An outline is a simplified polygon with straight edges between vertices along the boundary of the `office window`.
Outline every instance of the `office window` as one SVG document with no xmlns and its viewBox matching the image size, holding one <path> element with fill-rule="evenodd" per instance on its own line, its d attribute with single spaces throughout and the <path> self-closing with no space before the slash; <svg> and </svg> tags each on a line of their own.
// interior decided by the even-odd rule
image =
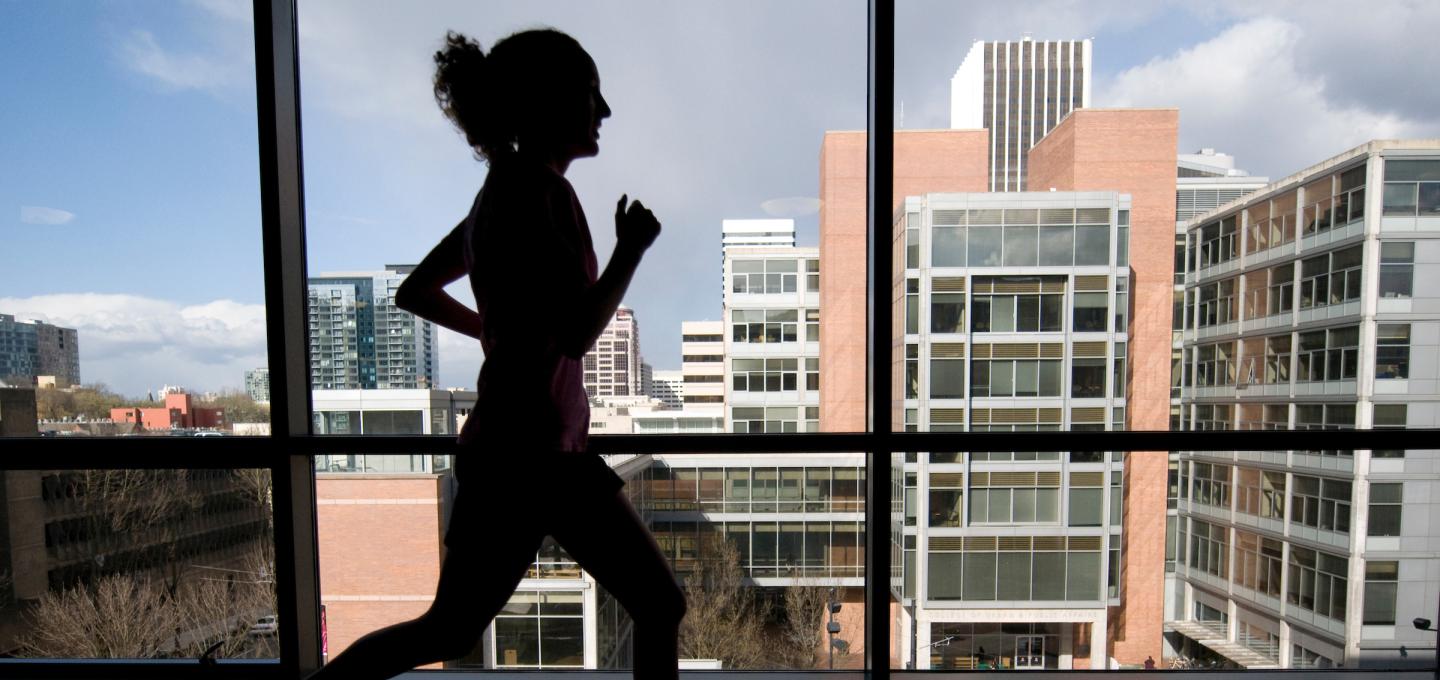
<svg viewBox="0 0 1440 680">
<path fill-rule="evenodd" d="M 1404 429 L 1408 423 L 1408 408 L 1406 404 L 1374 404 L 1373 409 L 1373 429 Z M 1372 452 L 1372 457 L 1404 457 L 1404 450 L 1387 451 L 1383 456 L 1378 450 Z"/>
<path fill-rule="evenodd" d="M 1204 345 L 1197 347 L 1196 386 L 1204 387 L 1234 385 L 1237 367 L 1234 341 Z"/>
<path fill-rule="evenodd" d="M 1103 493 L 1101 488 L 1081 488 L 1072 486 L 1069 491 L 1068 525 L 1073 527 L 1092 526 L 1101 526 L 1104 516 Z"/>
<path fill-rule="evenodd" d="M 1386 241 L 1381 243 L 1381 260 L 1378 293 L 1380 298 L 1410 298 L 1413 293 L 1414 251 L 1415 242 Z"/>
<path fill-rule="evenodd" d="M 1400 536 L 1402 527 L 1403 491 L 1403 483 L 1371 483 L 1367 532 L 1369 536 Z"/>
<path fill-rule="evenodd" d="M 904 328 L 906 334 L 918 334 L 920 326 L 920 283 L 918 279 L 910 278 L 906 282 Z"/>
<path fill-rule="evenodd" d="M 971 363 L 971 392 L 973 396 L 1008 397 L 1060 397 L 1062 377 L 1060 360 L 1016 360 L 994 359 L 990 360 L 976 359 Z"/>
<path fill-rule="evenodd" d="M 1050 277 L 1038 280 L 1034 277 L 999 277 L 992 279 L 976 277 L 976 290 L 972 295 L 972 332 L 1060 332 L 1063 328 L 1064 285 Z M 1004 294 L 997 291 L 1008 289 L 1034 290 L 1034 294 Z"/>
<path fill-rule="evenodd" d="M 1058 487 L 1038 488 L 1012 487 L 971 488 L 970 511 L 970 524 L 1010 524 L 1055 523 L 1059 522 L 1060 492 Z"/>
<path fill-rule="evenodd" d="M 1301 263 L 1300 304 L 1301 309 L 1342 303 L 1359 298 L 1361 283 L 1362 246 L 1357 246 L 1305 259 Z"/>
<path fill-rule="evenodd" d="M 798 360 L 793 358 L 779 358 L 775 359 L 732 359 L 732 387 L 735 391 L 746 392 L 789 392 L 798 390 Z"/>
<path fill-rule="evenodd" d="M 929 396 L 936 399 L 945 398 L 965 398 L 965 362 L 963 358 L 931 358 L 930 363 L 930 375 Z"/>
<path fill-rule="evenodd" d="M 1075 292 L 1074 297 L 1073 328 L 1074 332 L 1103 332 L 1107 331 L 1108 311 L 1108 294 L 1103 292 Z"/>
<path fill-rule="evenodd" d="M 1295 429 L 1328 429 L 1351 428 L 1355 427 L 1355 404 L 1297 404 L 1295 408 Z"/>
<path fill-rule="evenodd" d="M 1078 398 L 1100 398 L 1105 396 L 1106 360 L 1099 358 L 1076 358 L 1071 360 L 1071 396 Z"/>
<path fill-rule="evenodd" d="M 1344 172 L 1340 176 L 1340 187 L 1335 199 L 1335 226 L 1341 226 L 1363 219 L 1364 215 L 1366 172 L 1367 165 L 1362 164 Z"/>
<path fill-rule="evenodd" d="M 1396 625 L 1396 603 L 1398 591 L 1399 561 L 1367 561 L 1365 567 L 1365 578 L 1363 620 L 1363 625 Z"/>
<path fill-rule="evenodd" d="M 1308 236 L 1320 232 L 1328 231 L 1333 225 L 1333 208 L 1334 178 L 1330 176 L 1325 176 L 1304 186 L 1304 192 L 1306 204 L 1303 211 L 1302 224 L 1303 234 Z"/>
<path fill-rule="evenodd" d="M 1354 380 L 1357 376 L 1359 348 L 1359 329 L 1357 325 L 1331 329 L 1298 333 L 1298 357 L 1297 382 L 1308 382 Z"/>
<path fill-rule="evenodd" d="M 737 259 L 732 262 L 732 292 L 739 294 L 770 294 L 793 293 L 797 291 L 798 264 L 795 259 L 779 259 L 745 260 Z"/>
<path fill-rule="evenodd" d="M 1265 315 L 1272 315 L 1291 311 L 1294 303 L 1294 292 L 1295 288 L 1294 277 L 1295 266 L 1293 262 L 1267 269 L 1268 283 L 1266 295 Z"/>
<path fill-rule="evenodd" d="M 1292 545 L 1290 553 L 1287 599 L 1289 603 L 1339 621 L 1344 621 L 1346 612 L 1348 558 Z"/>
<path fill-rule="evenodd" d="M 910 269 L 915 269 L 919 267 L 920 253 L 920 217 L 919 213 L 910 212 L 905 215 L 906 242 L 905 259 L 905 268 Z"/>
<path fill-rule="evenodd" d="M 1188 567 L 1221 578 L 1227 578 L 1229 574 L 1228 553 L 1229 531 L 1226 527 L 1192 519 L 1188 554 Z"/>
<path fill-rule="evenodd" d="M 1432 216 L 1440 214 L 1440 160 L 1400 159 L 1385 159 L 1385 181 L 1383 203 L 1384 216 Z"/>
<path fill-rule="evenodd" d="M 1246 531 L 1237 529 L 1235 533 L 1236 541 L 1235 570 L 1235 583 L 1256 592 L 1278 599 L 1281 595 L 1281 579 L 1284 568 L 1282 543 L 1278 540 L 1268 538 Z"/>
<path fill-rule="evenodd" d="M 966 267 L 965 250 L 965 228 L 960 226 L 941 226 L 937 224 L 931 228 L 931 267 Z"/>
<path fill-rule="evenodd" d="M 1200 230 L 1200 267 L 1217 265 L 1230 260 L 1238 256 L 1238 242 L 1236 236 L 1236 216 L 1232 215 L 1218 222 L 1214 222 L 1204 225 Z"/>
<path fill-rule="evenodd" d="M 1192 475 L 1192 498 L 1195 502 L 1223 509 L 1229 509 L 1231 501 L 1231 484 L 1232 466 L 1205 463 L 1195 463 Z"/>
<path fill-rule="evenodd" d="M 931 293 L 931 333 L 964 333 L 964 322 L 965 293 Z"/>
<path fill-rule="evenodd" d="M 1237 471 L 1238 479 L 1236 502 L 1236 510 L 1258 517 L 1281 520 L 1285 519 L 1286 474 L 1279 472 L 1263 471 L 1252 468 L 1239 467 Z"/>
<path fill-rule="evenodd" d="M 1348 534 L 1350 527 L 1352 482 L 1301 475 L 1295 475 L 1292 479 L 1293 483 L 1289 514 L 1293 522 L 1310 527 Z"/>
<path fill-rule="evenodd" d="M 767 343 L 796 342 L 798 338 L 799 311 L 794 309 L 731 309 L 732 341 L 739 343 Z M 622 347 L 615 351 L 624 351 Z"/>
<path fill-rule="evenodd" d="M 1410 324 L 1377 324 L 1377 332 L 1376 379 L 1405 379 L 1409 377 L 1410 357 Z"/>
</svg>

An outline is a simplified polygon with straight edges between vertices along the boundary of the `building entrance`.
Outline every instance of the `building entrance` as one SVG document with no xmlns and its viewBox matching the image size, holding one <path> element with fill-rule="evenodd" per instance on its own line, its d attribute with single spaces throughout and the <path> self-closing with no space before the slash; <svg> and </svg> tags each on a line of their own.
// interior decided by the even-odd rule
<svg viewBox="0 0 1440 680">
<path fill-rule="evenodd" d="M 1036 669 L 1045 669 L 1045 636 L 1039 635 L 1020 635 L 1015 638 L 1015 651 L 1012 661 L 1012 667 L 1017 670 Z"/>
</svg>

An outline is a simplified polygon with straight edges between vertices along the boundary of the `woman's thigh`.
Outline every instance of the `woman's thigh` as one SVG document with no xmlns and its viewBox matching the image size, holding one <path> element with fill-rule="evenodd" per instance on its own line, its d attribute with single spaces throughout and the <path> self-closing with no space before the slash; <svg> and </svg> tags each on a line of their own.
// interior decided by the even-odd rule
<svg viewBox="0 0 1440 680">
<path fill-rule="evenodd" d="M 552 527 L 551 536 L 590 574 L 629 610 L 657 593 L 677 589 L 673 572 L 655 540 L 625 495 L 621 492 L 582 507 Z"/>
<path fill-rule="evenodd" d="M 481 611 L 503 605 L 533 562 L 545 535 L 539 523 L 502 503 L 488 502 L 493 499 L 463 498 L 463 490 L 456 505 L 446 537 L 446 553 L 441 566 L 434 609 L 442 611 L 453 605 L 469 610 L 475 608 Z"/>
</svg>

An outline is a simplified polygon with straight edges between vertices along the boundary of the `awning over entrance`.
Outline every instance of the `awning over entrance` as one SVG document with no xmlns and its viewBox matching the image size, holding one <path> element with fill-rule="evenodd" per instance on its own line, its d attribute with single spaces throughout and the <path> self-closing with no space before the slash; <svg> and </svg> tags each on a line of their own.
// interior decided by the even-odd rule
<svg viewBox="0 0 1440 680">
<path fill-rule="evenodd" d="M 1165 631 L 1180 634 L 1210 649 L 1246 669 L 1274 669 L 1279 667 L 1277 661 L 1258 653 L 1246 646 L 1225 639 L 1223 633 L 1201 623 L 1193 621 L 1170 621 L 1165 624 Z"/>
</svg>

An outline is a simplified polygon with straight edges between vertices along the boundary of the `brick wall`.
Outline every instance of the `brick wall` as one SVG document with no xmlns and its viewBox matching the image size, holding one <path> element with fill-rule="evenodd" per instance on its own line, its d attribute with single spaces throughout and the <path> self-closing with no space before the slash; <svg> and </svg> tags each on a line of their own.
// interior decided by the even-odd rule
<svg viewBox="0 0 1440 680">
<path fill-rule="evenodd" d="M 1130 259 L 1132 271 L 1131 293 L 1132 303 L 1128 374 L 1127 428 L 1135 430 L 1168 430 L 1176 168 L 1179 112 L 1175 109 L 1083 109 L 1075 111 L 1030 151 L 1029 189 L 1042 192 L 1052 187 L 1061 191 L 1111 190 L 1131 195 Z M 1125 467 L 1124 533 L 1121 607 L 1111 611 L 1111 655 L 1123 663 L 1142 663 L 1147 656 L 1162 658 L 1165 515 L 1168 462 L 1166 452 L 1131 452 Z"/>
<path fill-rule="evenodd" d="M 381 627 L 413 618 L 426 611 L 434 594 L 441 557 L 441 475 L 321 474 L 316 479 L 317 515 L 321 600 L 326 606 L 329 652 L 332 658 L 364 634 Z"/>
</svg>

